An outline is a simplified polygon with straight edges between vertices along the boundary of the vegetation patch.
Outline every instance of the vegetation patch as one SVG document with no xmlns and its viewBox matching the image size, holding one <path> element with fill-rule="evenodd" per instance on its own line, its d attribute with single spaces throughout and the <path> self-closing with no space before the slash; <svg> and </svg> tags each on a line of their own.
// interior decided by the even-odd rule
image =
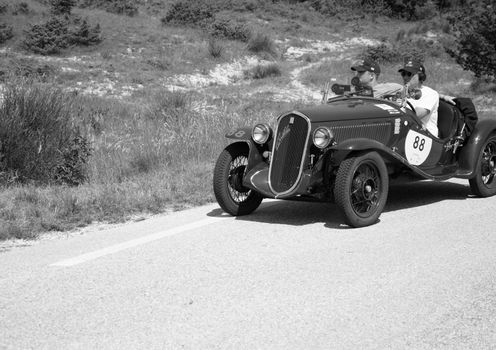
<svg viewBox="0 0 496 350">
<path fill-rule="evenodd" d="M 247 49 L 252 52 L 257 54 L 266 53 L 273 56 L 277 56 L 277 48 L 275 42 L 268 35 L 258 32 L 251 37 L 247 45 Z"/>
<path fill-rule="evenodd" d="M 281 75 L 281 70 L 278 64 L 276 63 L 272 63 L 268 64 L 261 64 L 256 66 L 249 70 L 245 71 L 244 72 L 245 77 L 249 78 L 258 79 L 262 79 L 270 77 L 276 77 Z"/>
<path fill-rule="evenodd" d="M 172 4 L 165 17 L 164 16 L 161 20 L 163 24 L 189 25 L 200 26 L 205 24 L 213 19 L 214 15 L 214 10 L 211 5 L 202 1 L 190 0 L 182 0 Z"/>
<path fill-rule="evenodd" d="M 139 13 L 138 4 L 139 2 L 132 0 L 80 0 L 78 5 L 84 8 L 88 7 L 95 8 L 99 8 L 104 10 L 110 13 L 113 13 L 121 15 L 125 15 L 131 17 L 135 16 Z"/>
<path fill-rule="evenodd" d="M 496 78 L 496 7 L 493 1 L 489 0 L 480 1 L 479 6 L 472 7 L 472 11 L 461 11 L 457 12 L 450 17 L 450 22 L 454 29 L 454 35 L 455 39 L 452 46 L 447 48 L 448 52 L 464 69 L 472 71 L 477 77 L 486 76 Z"/>
<path fill-rule="evenodd" d="M 18 81 L 6 85 L 3 96 L 3 102 L 0 108 L 0 125 L 1 155 L 0 172 L 6 176 L 3 180 L 7 182 L 27 182 L 32 181 L 42 184 L 56 183 L 74 185 L 80 184 L 86 179 L 85 166 L 91 154 L 91 147 L 88 141 L 80 134 L 76 122 L 71 115 L 70 97 L 56 89 L 33 83 Z"/>
<path fill-rule="evenodd" d="M 44 23 L 32 25 L 29 29 L 25 31 L 25 37 L 22 44 L 26 50 L 43 55 L 48 55 L 57 54 L 71 45 L 96 45 L 102 41 L 101 31 L 99 24 L 90 27 L 87 21 L 77 18 L 72 22 L 62 17 L 52 17 Z"/>
<path fill-rule="evenodd" d="M 10 39 L 14 36 L 13 31 L 13 29 L 11 25 L 8 25 L 4 23 L 0 23 L 0 44 L 2 44 L 6 42 L 6 41 Z"/>
<path fill-rule="evenodd" d="M 244 23 L 240 23 L 232 19 L 225 16 L 216 16 L 212 23 L 209 25 L 208 30 L 210 34 L 214 37 L 218 38 L 222 38 L 232 40 L 238 40 L 243 42 L 247 42 L 251 35 L 251 31 L 249 27 Z"/>
</svg>

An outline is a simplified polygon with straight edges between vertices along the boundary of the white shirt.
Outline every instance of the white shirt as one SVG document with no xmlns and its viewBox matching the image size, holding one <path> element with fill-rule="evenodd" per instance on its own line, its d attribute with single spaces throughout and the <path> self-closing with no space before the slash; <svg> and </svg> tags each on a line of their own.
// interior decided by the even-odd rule
<svg viewBox="0 0 496 350">
<path fill-rule="evenodd" d="M 422 86 L 420 90 L 421 90 L 422 94 L 421 98 L 417 100 L 413 99 L 406 99 L 411 103 L 414 108 L 420 107 L 429 110 L 429 113 L 425 116 L 421 118 L 422 123 L 431 134 L 438 137 L 438 129 L 437 125 L 438 117 L 439 95 L 436 91 L 426 86 Z"/>
</svg>

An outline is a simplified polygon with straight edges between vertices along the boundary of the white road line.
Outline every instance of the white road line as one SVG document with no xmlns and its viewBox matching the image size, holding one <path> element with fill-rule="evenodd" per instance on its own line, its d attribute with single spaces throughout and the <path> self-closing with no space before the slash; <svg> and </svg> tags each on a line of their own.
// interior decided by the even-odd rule
<svg viewBox="0 0 496 350">
<path fill-rule="evenodd" d="M 73 266 L 111 254 L 128 249 L 170 236 L 187 231 L 199 228 L 222 220 L 226 220 L 226 218 L 216 218 L 212 217 L 206 219 L 173 228 L 169 230 L 162 231 L 146 236 L 131 240 L 88 253 L 77 256 L 76 257 L 64 260 L 52 264 L 49 266 L 68 267 Z"/>
</svg>

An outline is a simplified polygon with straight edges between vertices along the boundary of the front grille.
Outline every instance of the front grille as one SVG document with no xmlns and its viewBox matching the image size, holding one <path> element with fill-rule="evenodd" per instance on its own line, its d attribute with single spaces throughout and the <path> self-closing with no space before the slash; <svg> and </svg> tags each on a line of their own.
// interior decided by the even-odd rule
<svg viewBox="0 0 496 350">
<path fill-rule="evenodd" d="M 372 124 L 369 123 L 365 124 L 355 125 L 335 126 L 331 127 L 332 131 L 333 131 L 335 140 L 338 144 L 342 141 L 353 138 L 366 138 L 375 140 L 384 144 L 387 144 L 392 133 L 392 123 L 378 123 Z"/>
<path fill-rule="evenodd" d="M 310 126 L 306 118 L 296 114 L 289 114 L 280 118 L 274 142 L 270 171 L 270 186 L 275 194 L 283 194 L 292 190 L 300 178 L 303 159 L 307 144 Z"/>
</svg>

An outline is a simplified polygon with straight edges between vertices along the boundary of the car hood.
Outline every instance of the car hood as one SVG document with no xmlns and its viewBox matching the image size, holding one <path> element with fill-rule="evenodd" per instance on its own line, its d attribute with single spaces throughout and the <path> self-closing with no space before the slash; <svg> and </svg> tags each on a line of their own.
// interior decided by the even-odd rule
<svg viewBox="0 0 496 350">
<path fill-rule="evenodd" d="M 301 113 L 309 118 L 312 123 L 316 123 L 334 121 L 353 120 L 379 118 L 386 118 L 397 117 L 404 114 L 397 105 L 389 101 L 366 98 L 348 98 L 309 108 L 301 109 L 295 112 Z"/>
</svg>

